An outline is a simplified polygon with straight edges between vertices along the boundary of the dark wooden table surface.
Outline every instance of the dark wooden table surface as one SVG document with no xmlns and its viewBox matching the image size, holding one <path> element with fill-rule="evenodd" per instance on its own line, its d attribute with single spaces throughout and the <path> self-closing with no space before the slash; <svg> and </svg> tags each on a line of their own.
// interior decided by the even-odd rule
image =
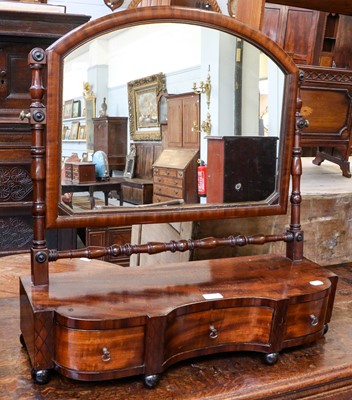
<svg viewBox="0 0 352 400">
<path fill-rule="evenodd" d="M 82 183 L 74 183 L 69 180 L 64 180 L 62 183 L 62 194 L 69 193 L 85 192 L 89 192 L 89 199 L 91 208 L 92 210 L 95 206 L 94 192 L 100 191 L 104 193 L 105 205 L 108 206 L 108 197 L 110 192 L 114 190 L 116 191 L 119 197 L 121 207 L 123 204 L 123 200 L 122 196 L 121 185 L 125 180 L 124 178 L 110 178 L 109 180 L 103 181 L 90 182 Z"/>
<path fill-rule="evenodd" d="M 197 399 L 247 399 L 255 400 L 290 399 L 350 400 L 352 396 L 352 310 L 352 263 L 329 268 L 339 276 L 338 288 L 333 315 L 329 330 L 324 338 L 311 345 L 283 352 L 274 366 L 263 365 L 261 355 L 250 353 L 234 353 L 194 359 L 183 362 L 169 368 L 163 375 L 158 387 L 151 389 L 145 388 L 140 377 L 97 383 L 85 383 L 69 380 L 55 373 L 49 384 L 42 386 L 33 383 L 30 374 L 30 364 L 25 350 L 21 348 L 19 341 L 20 330 L 19 325 L 18 277 L 30 274 L 29 255 L 19 255 L 0 258 L 0 400 L 45 399 L 56 400 L 81 399 L 89 400 L 144 399 L 182 400 Z M 53 262 L 52 267 L 53 273 L 57 272 Z M 67 260 L 67 268 L 71 261 Z"/>
</svg>

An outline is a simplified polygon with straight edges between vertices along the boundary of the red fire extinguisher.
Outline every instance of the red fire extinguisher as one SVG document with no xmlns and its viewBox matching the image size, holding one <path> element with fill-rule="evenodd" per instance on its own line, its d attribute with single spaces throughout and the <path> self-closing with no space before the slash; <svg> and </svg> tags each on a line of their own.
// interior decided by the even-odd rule
<svg viewBox="0 0 352 400">
<path fill-rule="evenodd" d="M 204 161 L 202 160 L 198 160 L 198 164 L 199 164 L 197 171 L 198 181 L 198 195 L 201 197 L 206 197 L 206 191 L 207 167 Z"/>
</svg>

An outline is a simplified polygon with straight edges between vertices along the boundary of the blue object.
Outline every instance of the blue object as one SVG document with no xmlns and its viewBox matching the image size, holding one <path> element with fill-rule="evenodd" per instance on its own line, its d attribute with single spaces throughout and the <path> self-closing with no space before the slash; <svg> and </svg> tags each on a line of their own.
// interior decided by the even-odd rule
<svg viewBox="0 0 352 400">
<path fill-rule="evenodd" d="M 108 180 L 110 179 L 109 172 L 109 168 L 107 156 L 105 152 L 103 151 L 97 151 L 93 154 L 92 161 L 95 165 L 95 171 L 97 180 Z"/>
</svg>

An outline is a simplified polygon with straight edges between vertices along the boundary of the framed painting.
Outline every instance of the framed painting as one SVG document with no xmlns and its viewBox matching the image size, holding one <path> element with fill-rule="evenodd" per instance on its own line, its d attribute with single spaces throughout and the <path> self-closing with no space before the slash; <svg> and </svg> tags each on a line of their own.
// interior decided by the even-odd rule
<svg viewBox="0 0 352 400">
<path fill-rule="evenodd" d="M 83 125 L 79 127 L 78 136 L 78 140 L 85 140 L 86 138 L 86 129 L 85 125 Z"/>
<path fill-rule="evenodd" d="M 73 102 L 72 111 L 72 118 L 76 118 L 81 116 L 81 101 L 79 100 Z"/>
<path fill-rule="evenodd" d="M 77 140 L 78 136 L 79 127 L 80 125 L 79 121 L 76 121 L 72 123 L 71 128 L 70 136 L 70 140 Z"/>
<path fill-rule="evenodd" d="M 63 118 L 66 119 L 72 118 L 73 104 L 74 101 L 72 100 L 68 100 L 64 102 Z"/>
<path fill-rule="evenodd" d="M 132 81 L 128 82 L 128 98 L 129 112 L 130 134 L 132 140 L 141 141 L 150 141 L 161 140 L 161 132 L 158 111 L 159 113 L 158 105 L 159 95 L 166 90 L 165 85 L 165 75 L 160 73 Z"/>
</svg>

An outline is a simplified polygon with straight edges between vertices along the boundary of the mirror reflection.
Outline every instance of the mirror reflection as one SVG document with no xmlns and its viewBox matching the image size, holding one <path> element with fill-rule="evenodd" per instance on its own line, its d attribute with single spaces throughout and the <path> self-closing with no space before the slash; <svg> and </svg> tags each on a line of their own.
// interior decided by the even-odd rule
<svg viewBox="0 0 352 400">
<path fill-rule="evenodd" d="M 227 33 L 192 25 L 164 23 L 131 27 L 104 35 L 78 48 L 65 57 L 64 68 L 62 143 L 62 201 L 76 211 L 86 211 L 99 207 L 131 207 L 150 204 L 197 204 L 261 202 L 276 196 L 279 165 L 277 161 L 281 143 L 280 138 L 284 75 L 274 62 L 252 45 Z M 83 196 L 83 192 L 89 192 L 88 200 Z"/>
</svg>

